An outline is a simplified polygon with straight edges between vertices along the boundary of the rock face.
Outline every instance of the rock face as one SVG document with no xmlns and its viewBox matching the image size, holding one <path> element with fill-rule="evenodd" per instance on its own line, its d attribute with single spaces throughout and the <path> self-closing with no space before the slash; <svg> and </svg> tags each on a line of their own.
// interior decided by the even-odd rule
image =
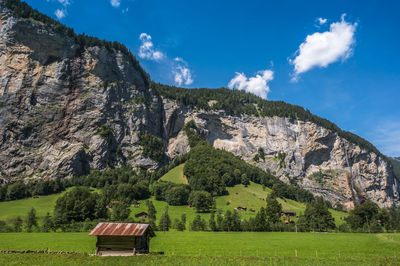
<svg viewBox="0 0 400 266">
<path fill-rule="evenodd" d="M 0 10 L 0 178 L 1 182 L 12 182 L 18 179 L 32 179 L 62 177 L 86 174 L 92 169 L 103 169 L 125 164 L 133 166 L 142 165 L 155 170 L 161 163 L 142 156 L 139 141 L 139 132 L 148 132 L 162 139 L 166 156 L 171 159 L 189 152 L 188 138 L 182 130 L 185 123 L 193 118 L 204 137 L 217 148 L 224 149 L 261 168 L 273 172 L 285 182 L 296 183 L 314 193 L 320 195 L 334 203 L 340 203 L 349 208 L 363 199 L 368 199 L 386 207 L 399 203 L 399 185 L 391 167 L 380 157 L 340 138 L 337 134 L 312 123 L 277 117 L 258 118 L 244 115 L 232 116 L 222 111 L 207 112 L 188 108 L 167 99 L 162 99 L 157 92 L 151 89 L 141 71 L 136 68 L 132 57 L 118 50 L 95 47 L 81 47 L 71 39 L 50 30 L 40 23 L 12 17 L 4 10 Z M 262 150 L 265 156 L 256 161 L 255 156 Z"/>
<path fill-rule="evenodd" d="M 139 71 L 133 67 L 132 59 L 122 52 L 96 47 L 82 49 L 67 37 L 48 30 L 41 24 L 22 19 L 17 19 L 2 11 L 0 18 L 0 153 L 0 178 L 7 181 L 22 177 L 27 178 L 44 178 L 85 174 L 91 169 L 100 169 L 125 163 L 133 165 L 140 164 L 151 167 L 157 167 L 157 163 L 141 156 L 137 143 L 139 130 L 146 130 L 157 136 L 161 136 L 163 131 L 160 99 L 157 93 L 149 89 Z M 102 138 L 100 130 L 111 128 L 112 133 Z"/>
<path fill-rule="evenodd" d="M 389 157 L 390 160 L 393 166 L 394 172 L 398 179 L 399 177 L 400 179 L 400 157 L 392 157 L 394 158 Z"/>
<path fill-rule="evenodd" d="M 389 164 L 374 153 L 366 151 L 342 138 L 330 131 L 313 123 L 278 117 L 271 117 L 261 118 L 244 115 L 234 116 L 228 115 L 221 111 L 206 112 L 182 107 L 172 103 L 168 100 L 164 100 L 164 105 L 166 112 L 166 130 L 169 134 L 170 144 L 168 148 L 168 154 L 180 154 L 175 148 L 187 142 L 184 135 L 179 131 L 184 123 L 193 119 L 205 138 L 216 148 L 223 149 L 264 170 L 272 172 L 285 182 L 298 184 L 316 195 L 322 196 L 335 204 L 339 203 L 348 208 L 352 208 L 354 204 L 366 199 L 376 202 L 378 205 L 388 207 L 399 203 L 399 185 Z M 254 159 L 261 149 L 265 155 L 263 159 Z"/>
</svg>

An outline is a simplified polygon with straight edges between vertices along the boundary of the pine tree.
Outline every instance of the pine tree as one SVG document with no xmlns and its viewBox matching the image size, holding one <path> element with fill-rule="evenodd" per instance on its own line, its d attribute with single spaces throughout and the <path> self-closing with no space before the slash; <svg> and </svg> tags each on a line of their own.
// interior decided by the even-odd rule
<svg viewBox="0 0 400 266">
<path fill-rule="evenodd" d="M 267 205 L 265 210 L 266 216 L 267 221 L 271 224 L 276 224 L 280 222 L 280 219 L 282 211 L 282 206 L 277 200 L 273 193 L 270 193 L 267 198 L 266 201 L 267 201 Z"/>
<path fill-rule="evenodd" d="M 53 223 L 50 215 L 48 211 L 45 217 L 44 217 L 41 229 L 42 232 L 49 232 L 52 228 L 53 230 Z"/>
<path fill-rule="evenodd" d="M 185 213 L 181 215 L 181 220 L 183 224 L 186 224 L 186 214 Z"/>
<path fill-rule="evenodd" d="M 209 226 L 210 230 L 215 231 L 219 230 L 218 229 L 215 221 L 215 217 L 214 212 L 212 212 L 209 220 Z"/>
<path fill-rule="evenodd" d="M 163 213 L 160 219 L 159 224 L 159 229 L 163 231 L 169 231 L 170 225 L 171 227 L 171 221 L 168 212 L 168 204 L 165 208 Z"/>
<path fill-rule="evenodd" d="M 217 214 L 217 229 L 219 230 L 223 230 L 223 221 L 224 219 L 222 215 L 222 210 L 220 209 L 218 209 Z"/>
<path fill-rule="evenodd" d="M 21 219 L 22 218 L 18 216 L 15 220 L 14 218 L 13 225 L 15 233 L 16 232 L 21 232 L 22 230 L 22 226 L 23 220 Z"/>
<path fill-rule="evenodd" d="M 37 222 L 36 211 L 33 207 L 28 213 L 28 216 L 26 222 L 26 226 L 27 232 L 32 232 L 32 228 L 33 226 L 37 227 L 38 226 Z"/>
<path fill-rule="evenodd" d="M 266 220 L 266 215 L 265 210 L 262 206 L 260 210 L 256 215 L 254 223 L 254 227 L 255 231 L 267 231 L 268 227 Z"/>
<path fill-rule="evenodd" d="M 234 231 L 241 231 L 241 221 L 239 213 L 235 210 L 234 210 L 232 215 L 231 230 Z"/>
<path fill-rule="evenodd" d="M 148 208 L 148 218 L 150 227 L 154 230 L 158 229 L 157 228 L 155 221 L 156 221 L 156 210 L 151 200 L 146 200 L 146 204 Z"/>
</svg>

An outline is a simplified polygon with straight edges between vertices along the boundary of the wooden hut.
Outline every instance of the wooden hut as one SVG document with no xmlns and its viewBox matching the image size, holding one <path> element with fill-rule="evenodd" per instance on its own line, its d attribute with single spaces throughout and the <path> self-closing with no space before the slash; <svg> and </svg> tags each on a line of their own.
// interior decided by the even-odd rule
<svg viewBox="0 0 400 266">
<path fill-rule="evenodd" d="M 290 211 L 283 211 L 281 214 L 282 217 L 296 217 L 296 212 Z"/>
<path fill-rule="evenodd" d="M 136 218 L 144 219 L 147 219 L 148 218 L 148 214 L 145 212 L 141 212 L 135 215 Z"/>
<path fill-rule="evenodd" d="M 96 255 L 105 256 L 125 256 L 148 253 L 149 251 L 150 238 L 155 236 L 154 232 L 151 229 L 148 224 L 132 223 L 115 223 L 101 222 L 88 234 L 90 235 L 97 236 L 96 249 Z"/>
</svg>

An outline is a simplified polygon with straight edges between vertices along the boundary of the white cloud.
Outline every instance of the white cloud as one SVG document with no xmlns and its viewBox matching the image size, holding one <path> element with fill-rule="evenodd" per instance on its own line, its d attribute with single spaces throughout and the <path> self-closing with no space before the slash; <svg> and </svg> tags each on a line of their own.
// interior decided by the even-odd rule
<svg viewBox="0 0 400 266">
<path fill-rule="evenodd" d="M 318 18 L 318 23 L 321 25 L 325 24 L 327 21 L 327 19 L 325 18 L 320 18 L 322 17 Z"/>
<path fill-rule="evenodd" d="M 141 33 L 139 39 L 140 39 L 142 43 L 139 49 L 139 51 L 138 56 L 143 59 L 153 60 L 158 61 L 164 58 L 165 57 L 163 53 L 154 49 L 154 44 L 153 44 L 151 36 L 145 33 Z"/>
<path fill-rule="evenodd" d="M 55 14 L 58 19 L 60 20 L 66 16 L 66 10 L 62 9 L 57 9 L 54 14 Z"/>
<path fill-rule="evenodd" d="M 188 68 L 188 64 L 181 58 L 178 57 L 174 59 L 175 65 L 173 72 L 174 76 L 174 80 L 176 85 L 181 86 L 182 84 L 187 85 L 189 85 L 193 83 L 192 74 L 190 69 Z"/>
<path fill-rule="evenodd" d="M 68 7 L 70 4 L 71 6 L 72 0 L 46 0 L 46 2 L 58 2 L 64 6 L 64 7 Z"/>
<path fill-rule="evenodd" d="M 141 33 L 139 37 L 141 44 L 139 48 L 138 55 L 140 58 L 150 60 L 159 63 L 157 67 L 163 70 L 159 71 L 170 80 L 178 86 L 187 85 L 185 86 L 191 85 L 194 81 L 192 73 L 187 62 L 183 58 L 177 57 L 173 59 L 169 57 L 165 54 L 160 51 L 156 50 L 152 41 L 152 37 L 146 33 Z"/>
<path fill-rule="evenodd" d="M 119 0 L 110 0 L 110 4 L 114 7 L 119 7 L 121 3 L 121 1 Z"/>
<path fill-rule="evenodd" d="M 245 74 L 236 72 L 236 76 L 229 82 L 228 86 L 230 89 L 234 89 L 243 90 L 254 94 L 266 99 L 270 90 L 268 83 L 273 80 L 274 76 L 274 72 L 270 70 L 262 70 L 257 72 L 257 74 L 253 77 L 247 78 Z"/>
<path fill-rule="evenodd" d="M 352 48 L 355 42 L 354 34 L 358 23 L 351 24 L 344 20 L 345 14 L 343 14 L 340 22 L 335 22 L 330 25 L 330 30 L 322 33 L 318 32 L 307 36 L 305 41 L 300 45 L 299 49 L 296 53 L 297 55 L 294 60 L 289 60 L 294 66 L 294 75 L 291 81 L 297 81 L 300 74 L 306 72 L 315 67 L 327 67 L 328 65 L 341 59 L 344 61 L 352 55 Z"/>
<path fill-rule="evenodd" d="M 66 7 L 70 5 L 71 3 L 71 1 L 69 0 L 59 0 L 57 1 Z"/>
</svg>

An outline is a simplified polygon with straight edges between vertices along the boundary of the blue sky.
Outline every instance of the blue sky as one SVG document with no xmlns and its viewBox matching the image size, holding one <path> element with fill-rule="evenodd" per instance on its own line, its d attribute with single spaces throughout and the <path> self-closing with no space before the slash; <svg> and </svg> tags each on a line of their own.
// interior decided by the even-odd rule
<svg viewBox="0 0 400 266">
<path fill-rule="evenodd" d="M 135 53 L 154 81 L 191 88 L 198 87 L 216 88 L 221 86 L 247 90 L 272 100 L 281 100 L 305 107 L 315 114 L 330 120 L 340 127 L 363 137 L 370 141 L 384 153 L 393 156 L 400 156 L 400 30 L 400 1 L 394 1 L 255 1 L 233 0 L 229 1 L 141 0 L 27 0 L 30 5 L 71 27 L 77 32 L 123 43 Z"/>
</svg>

